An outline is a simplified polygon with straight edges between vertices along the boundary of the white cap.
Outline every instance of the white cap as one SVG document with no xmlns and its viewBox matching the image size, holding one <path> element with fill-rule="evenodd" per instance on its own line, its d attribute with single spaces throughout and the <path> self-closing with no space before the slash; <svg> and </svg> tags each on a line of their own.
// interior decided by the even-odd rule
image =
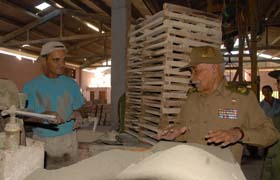
<svg viewBox="0 0 280 180">
<path fill-rule="evenodd" d="M 66 47 L 61 42 L 51 41 L 53 42 L 49 42 L 43 45 L 41 49 L 40 56 L 41 56 L 49 54 L 55 50 L 63 50 L 67 51 Z"/>
</svg>

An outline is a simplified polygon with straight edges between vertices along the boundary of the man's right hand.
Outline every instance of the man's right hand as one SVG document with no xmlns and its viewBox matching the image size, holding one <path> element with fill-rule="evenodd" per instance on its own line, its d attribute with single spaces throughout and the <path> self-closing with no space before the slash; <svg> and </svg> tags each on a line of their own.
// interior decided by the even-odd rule
<svg viewBox="0 0 280 180">
<path fill-rule="evenodd" d="M 169 126 L 169 127 L 160 131 L 158 135 L 158 139 L 173 140 L 179 136 L 185 133 L 187 129 L 186 127 L 181 127 Z"/>
<path fill-rule="evenodd" d="M 43 113 L 42 114 L 52 115 L 56 116 L 56 117 L 55 121 L 49 121 L 48 119 L 49 124 L 60 124 L 64 123 L 64 121 L 57 112 L 50 111 L 46 111 Z"/>
</svg>

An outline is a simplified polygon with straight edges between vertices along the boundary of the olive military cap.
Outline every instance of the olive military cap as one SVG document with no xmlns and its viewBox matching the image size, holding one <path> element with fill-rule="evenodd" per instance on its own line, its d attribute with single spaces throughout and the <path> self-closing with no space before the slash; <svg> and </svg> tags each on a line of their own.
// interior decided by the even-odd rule
<svg viewBox="0 0 280 180">
<path fill-rule="evenodd" d="M 208 46 L 199 46 L 201 47 L 196 47 L 192 48 L 192 50 L 190 54 L 190 63 L 186 66 L 181 69 L 184 70 L 185 70 L 190 67 L 200 64 L 204 63 L 207 64 L 219 64 L 224 62 L 224 60 L 220 50 L 214 47 Z"/>
<path fill-rule="evenodd" d="M 280 70 L 274 70 L 276 71 L 272 71 L 268 73 L 269 76 L 278 80 L 280 80 Z"/>
</svg>

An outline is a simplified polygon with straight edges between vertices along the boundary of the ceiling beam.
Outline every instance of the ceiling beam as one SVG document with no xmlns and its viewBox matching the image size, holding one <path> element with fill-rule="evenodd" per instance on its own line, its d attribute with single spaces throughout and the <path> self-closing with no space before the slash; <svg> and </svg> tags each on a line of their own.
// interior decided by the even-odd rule
<svg viewBox="0 0 280 180">
<path fill-rule="evenodd" d="M 139 10 L 131 3 L 131 14 L 134 19 L 137 19 L 143 17 L 143 16 Z"/>
<path fill-rule="evenodd" d="M 64 14 L 71 15 L 69 16 L 74 15 L 84 17 L 89 17 L 105 23 L 109 24 L 111 23 L 111 19 L 110 17 L 96 14 L 84 12 L 79 10 L 64 9 L 62 10 Z"/>
<path fill-rule="evenodd" d="M 151 14 L 154 14 L 162 9 L 158 3 L 158 1 L 156 0 L 143 0 L 144 3 L 146 7 L 150 10 Z"/>
<path fill-rule="evenodd" d="M 110 16 L 111 16 L 111 7 L 106 4 L 106 3 L 101 0 L 91 0 L 89 1 L 97 6 L 103 11 Z M 87 1 L 89 0 L 85 0 Z"/>
<path fill-rule="evenodd" d="M 37 19 L 40 19 L 41 17 L 37 15 L 22 8 L 17 6 L 14 4 L 8 2 L 7 4 L 10 6 L 13 6 L 11 7 L 18 9 L 16 10 L 25 14 L 33 17 Z M 73 32 L 66 29 L 65 28 L 65 33 L 70 34 L 77 34 Z M 49 22 L 50 25 L 55 26 L 60 26 L 56 24 L 57 23 Z M 96 44 L 96 46 L 98 46 L 100 48 L 104 47 L 103 46 Z M 77 9 L 76 13 L 78 11 Z M 0 2 L 1 4 L 1 0 Z M 62 10 L 61 8 L 60 10 Z M 106 34 L 108 34 L 107 32 Z"/>
<path fill-rule="evenodd" d="M 41 18 L 40 16 L 33 13 L 8 1 L 6 0 L 1 0 L 0 3 L 1 5 L 5 7 L 8 6 L 8 7 L 12 7 L 18 11 L 22 13 L 27 15 L 36 19 L 40 19 Z M 49 1 L 53 1 L 55 4 L 56 2 L 65 7 L 65 4 L 61 3 L 64 1 L 56 0 L 51 0 Z M 96 44 L 91 44 L 98 49 L 102 49 L 103 47 L 102 45 Z M 72 32 L 67 29 L 65 29 L 65 33 L 72 35 L 77 33 Z M 74 6 L 70 8 L 81 9 L 78 7 L 76 7 L 76 5 L 69 1 L 70 2 L 66 4 L 71 4 L 71 6 Z M 52 26 L 60 26 L 56 23 L 54 23 L 50 21 L 49 24 Z M 85 47 L 85 51 L 92 52 L 92 50 L 86 50 L 86 48 Z M 96 52 L 96 53 L 101 54 L 103 53 Z M 16 41 L 12 41 L 10 42 L 14 42 Z M 80 49 L 83 50 L 84 52 L 84 49 Z M 46 34 L 45 32 L 44 34 Z"/>
<path fill-rule="evenodd" d="M 257 50 L 280 50 L 280 46 L 273 45 L 275 46 L 261 46 L 257 47 Z M 232 51 L 238 51 L 238 48 L 233 48 Z M 221 52 L 227 52 L 227 50 L 226 49 L 222 49 Z M 244 48 L 244 50 L 250 50 L 248 48 Z"/>
<path fill-rule="evenodd" d="M 93 43 L 100 38 L 96 38 L 98 39 L 92 39 L 87 41 L 79 42 L 81 43 L 76 43 L 75 45 L 68 48 L 69 51 L 74 51 L 79 49 L 85 46 L 89 45 Z"/>
<path fill-rule="evenodd" d="M 87 34 L 86 34 L 84 35 L 76 35 L 65 37 L 60 37 L 50 38 L 35 40 L 31 40 L 19 42 L 8 43 L 4 43 L 0 44 L 3 47 L 9 47 L 21 45 L 26 44 L 32 45 L 33 44 L 43 44 L 50 41 L 62 41 L 60 42 L 66 41 L 83 40 L 85 39 L 98 38 L 106 36 L 106 35 Z"/>
<path fill-rule="evenodd" d="M 70 0 L 70 1 L 82 9 L 86 12 L 92 13 L 96 13 L 96 11 L 90 8 L 82 2 L 78 0 Z"/>
<path fill-rule="evenodd" d="M 11 25 L 15 27 L 16 28 L 18 28 L 22 26 L 22 24 L 20 25 L 17 24 L 11 20 L 7 19 L 3 17 L 0 17 L 0 21 L 2 21 Z M 41 47 L 37 47 L 34 43 L 32 46 L 28 47 L 19 47 L 22 49 L 32 49 L 37 51 L 36 53 L 40 52 Z M 13 40 L 9 43 L 19 44 L 17 45 L 19 46 L 23 44 L 27 44 L 31 45 L 32 44 L 27 41 L 17 41 Z M 76 47 L 80 49 L 85 46 L 91 44 L 89 43 L 85 44 L 84 45 L 85 41 L 78 43 L 74 43 L 78 45 L 74 47 Z M 34 31 L 32 31 L 33 34 L 37 36 L 41 39 L 44 39 L 45 37 L 42 33 Z M 97 37 L 93 39 L 91 38 L 90 37 L 92 36 L 89 36 L 90 41 L 93 44 L 98 40 L 102 38 L 102 35 L 101 38 L 98 34 L 98 38 L 96 34 L 95 36 Z M 101 45 L 96 49 L 102 49 L 103 47 Z M 70 52 L 73 50 L 70 48 L 68 48 L 69 52 Z M 88 36 L 84 36 L 83 38 L 87 39 L 88 37 Z M 91 51 L 85 50 L 84 52 L 93 52 Z M 96 54 L 102 54 L 102 52 L 98 53 Z M 39 41 L 41 40 L 37 40 L 34 42 Z M 5 46 L 6 46 L 6 44 L 2 45 Z M 20 40 L 24 40 L 26 39 L 22 39 Z M 47 39 L 50 40 L 52 39 Z M 8 43 L 7 46 L 9 45 Z M 106 35 L 108 35 L 107 33 Z M 57 40 L 59 40 L 58 38 Z"/>
<path fill-rule="evenodd" d="M 50 13 L 30 23 L 21 28 L 14 31 L 6 35 L 0 39 L 0 42 L 3 43 L 10 40 L 15 37 L 22 34 L 23 33 L 39 25 L 44 23 L 57 16 L 60 15 L 61 11 L 59 10 L 55 10 Z"/>
<path fill-rule="evenodd" d="M 1 7 L 4 7 L 8 6 L 13 8 L 17 10 L 18 11 L 22 12 L 34 18 L 38 18 L 38 16 L 31 12 L 27 10 L 12 3 L 8 0 L 1 0 L 0 3 Z"/>
<path fill-rule="evenodd" d="M 20 28 L 25 25 L 23 24 L 18 22 L 14 22 L 14 20 L 7 19 L 6 17 L 0 17 L 0 21 L 4 22 L 10 25 L 15 27 L 16 28 Z M 42 33 L 38 31 L 32 30 L 34 31 L 29 32 L 32 33 L 34 35 L 39 37 L 40 38 L 44 38 L 46 37 L 45 34 Z M 48 33 L 47 35 L 49 35 Z M 30 35 L 31 37 L 31 34 Z"/>
<path fill-rule="evenodd" d="M 269 6 L 269 8 L 266 12 L 265 10 L 266 13 L 264 18 L 269 18 L 270 17 L 273 10 L 275 10 L 276 7 L 277 9 L 279 4 L 280 6 L 280 1 L 278 0 L 273 1 Z"/>
<path fill-rule="evenodd" d="M 73 7 L 66 3 L 62 0 L 45 0 L 45 1 L 53 6 L 57 7 L 56 4 L 56 3 L 60 5 L 64 8 L 68 9 L 72 9 Z"/>
<path fill-rule="evenodd" d="M 135 8 L 139 9 L 140 12 L 144 15 L 151 15 L 151 13 L 148 8 L 147 8 L 143 2 L 143 0 L 132 0 L 131 2 L 134 7 L 135 5 Z"/>
<path fill-rule="evenodd" d="M 81 8 L 81 9 L 87 13 L 97 14 L 97 12 L 89 7 L 85 4 L 82 2 L 78 0 L 72 0 L 70 1 Z M 110 29 L 111 25 L 110 22 L 107 21 L 104 23 L 106 28 L 109 29 Z M 91 18 L 94 20 L 95 20 L 95 18 Z"/>
</svg>

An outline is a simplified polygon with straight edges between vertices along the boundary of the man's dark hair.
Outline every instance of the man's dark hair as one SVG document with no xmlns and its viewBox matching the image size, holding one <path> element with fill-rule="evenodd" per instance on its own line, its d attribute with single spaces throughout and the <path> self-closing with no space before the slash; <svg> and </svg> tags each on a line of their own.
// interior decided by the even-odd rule
<svg viewBox="0 0 280 180">
<path fill-rule="evenodd" d="M 271 91 L 269 92 L 273 92 L 273 90 L 271 86 L 270 85 L 266 85 L 262 87 L 262 91 L 263 89 L 267 89 Z"/>
</svg>

